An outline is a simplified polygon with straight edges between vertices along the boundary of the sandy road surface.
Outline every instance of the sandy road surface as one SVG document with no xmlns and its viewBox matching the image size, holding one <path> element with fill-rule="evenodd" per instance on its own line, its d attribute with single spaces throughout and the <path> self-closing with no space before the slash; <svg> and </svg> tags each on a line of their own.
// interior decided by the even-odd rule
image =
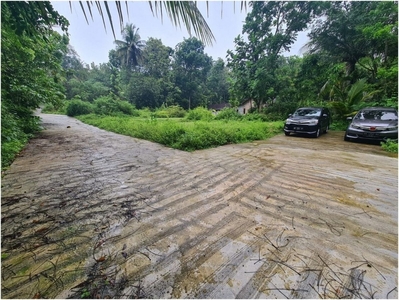
<svg viewBox="0 0 399 300">
<path fill-rule="evenodd" d="M 103 131 L 65 116 L 42 115 L 45 130 L 29 144 L 7 172 L 2 181 L 1 223 L 2 243 L 2 298 L 67 297 L 94 297 L 197 298 L 398 298 L 398 158 L 384 154 L 378 146 L 343 142 L 341 132 L 331 132 L 317 139 L 277 136 L 269 140 L 188 153 L 171 149 L 152 143 Z"/>
</svg>

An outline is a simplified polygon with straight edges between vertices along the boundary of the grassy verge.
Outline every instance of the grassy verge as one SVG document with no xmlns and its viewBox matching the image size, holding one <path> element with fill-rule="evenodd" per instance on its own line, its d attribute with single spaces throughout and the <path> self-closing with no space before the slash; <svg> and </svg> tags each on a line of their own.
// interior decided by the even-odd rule
<svg viewBox="0 0 399 300">
<path fill-rule="evenodd" d="M 113 132 L 159 143 L 172 148 L 188 151 L 203 149 L 229 144 L 234 144 L 266 139 L 282 132 L 283 125 L 283 121 L 271 122 L 247 121 L 193 121 L 189 122 L 183 119 L 140 119 L 128 117 L 122 117 L 100 116 L 91 114 L 77 117 L 80 120 L 88 124 Z"/>
</svg>

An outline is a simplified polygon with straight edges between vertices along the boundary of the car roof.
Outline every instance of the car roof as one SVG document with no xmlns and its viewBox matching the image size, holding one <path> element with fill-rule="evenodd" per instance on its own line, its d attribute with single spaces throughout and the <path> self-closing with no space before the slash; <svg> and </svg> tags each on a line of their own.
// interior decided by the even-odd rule
<svg viewBox="0 0 399 300">
<path fill-rule="evenodd" d="M 325 107 L 299 107 L 301 108 L 297 108 L 300 109 L 328 109 Z"/>
<path fill-rule="evenodd" d="M 380 110 L 391 111 L 396 111 L 394 112 L 398 111 L 394 108 L 390 107 L 365 107 L 367 108 L 363 108 L 359 111 L 368 110 Z"/>
</svg>

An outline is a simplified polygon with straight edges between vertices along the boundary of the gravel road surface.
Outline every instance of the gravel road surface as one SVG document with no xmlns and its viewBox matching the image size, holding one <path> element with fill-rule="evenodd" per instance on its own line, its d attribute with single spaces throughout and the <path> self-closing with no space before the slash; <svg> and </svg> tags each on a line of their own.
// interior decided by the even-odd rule
<svg viewBox="0 0 399 300">
<path fill-rule="evenodd" d="M 146 141 L 107 132 L 65 116 L 41 114 L 44 130 L 29 143 L 2 178 L 1 224 L 2 244 L 2 298 L 128 298 L 398 298 L 398 157 L 384 153 L 377 145 L 343 142 L 343 132 L 330 132 L 317 139 L 279 135 L 267 140 L 187 153 Z"/>
</svg>

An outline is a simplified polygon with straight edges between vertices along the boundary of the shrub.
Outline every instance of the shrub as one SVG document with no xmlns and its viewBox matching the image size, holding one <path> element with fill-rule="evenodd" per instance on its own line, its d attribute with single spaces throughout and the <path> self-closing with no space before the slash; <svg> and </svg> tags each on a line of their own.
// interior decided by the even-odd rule
<svg viewBox="0 0 399 300">
<path fill-rule="evenodd" d="M 267 115 L 261 113 L 257 113 L 251 113 L 244 115 L 243 119 L 249 121 L 260 121 L 264 122 L 271 121 L 275 121 L 272 117 L 272 119 Z M 277 120 L 279 120 L 278 118 Z"/>
<path fill-rule="evenodd" d="M 39 117 L 33 116 L 30 114 L 23 117 L 18 116 L 15 112 L 10 112 L 10 109 L 2 102 L 1 121 L 2 125 L 1 136 L 1 169 L 3 170 L 9 166 L 13 161 L 16 155 L 22 150 L 26 143 L 27 143 L 28 139 L 32 137 L 34 133 L 40 130 L 40 121 Z M 26 113 L 30 112 L 28 109 Z"/>
<path fill-rule="evenodd" d="M 214 118 L 212 112 L 205 108 L 201 107 L 198 107 L 194 109 L 189 111 L 186 118 L 189 120 L 196 121 L 201 120 L 205 121 L 209 121 L 213 119 Z"/>
<path fill-rule="evenodd" d="M 126 101 L 122 101 L 118 99 L 114 99 L 113 97 L 109 96 L 103 96 L 98 98 L 93 102 L 94 106 L 94 111 L 96 114 L 103 115 L 114 115 L 123 114 L 133 116 L 139 116 L 138 112 L 133 105 Z"/>
<path fill-rule="evenodd" d="M 398 153 L 398 142 L 397 140 L 393 140 L 389 139 L 385 142 L 382 142 L 381 145 L 382 149 L 385 151 L 393 153 Z"/>
<path fill-rule="evenodd" d="M 134 116 L 138 116 L 140 115 L 138 111 L 137 111 L 133 105 L 126 101 L 116 101 L 117 105 L 117 110 L 122 113 L 127 115 Z"/>
<path fill-rule="evenodd" d="M 225 108 L 221 110 L 215 117 L 216 120 L 239 120 L 243 117 L 233 108 Z"/>
<path fill-rule="evenodd" d="M 350 121 L 346 120 L 333 120 L 332 124 L 330 126 L 330 130 L 336 130 L 345 131 L 350 123 Z"/>
<path fill-rule="evenodd" d="M 186 113 L 186 112 L 183 108 L 178 105 L 173 105 L 175 106 L 170 106 L 166 108 L 166 110 L 168 113 L 169 117 L 176 118 L 181 118 L 185 117 Z"/>
<path fill-rule="evenodd" d="M 146 107 L 147 108 L 143 108 L 138 111 L 139 112 L 139 116 L 145 118 L 150 118 L 153 114 L 153 113 L 150 108 Z"/>
<path fill-rule="evenodd" d="M 66 114 L 66 106 L 65 102 L 60 103 L 62 104 L 55 105 L 50 103 L 45 105 L 42 109 L 42 113 L 57 114 Z"/>
<path fill-rule="evenodd" d="M 93 110 L 93 108 L 91 104 L 87 102 L 82 101 L 82 100 L 75 99 L 70 101 L 69 102 L 67 106 L 66 113 L 67 115 L 72 117 L 81 115 L 90 114 Z"/>
</svg>

